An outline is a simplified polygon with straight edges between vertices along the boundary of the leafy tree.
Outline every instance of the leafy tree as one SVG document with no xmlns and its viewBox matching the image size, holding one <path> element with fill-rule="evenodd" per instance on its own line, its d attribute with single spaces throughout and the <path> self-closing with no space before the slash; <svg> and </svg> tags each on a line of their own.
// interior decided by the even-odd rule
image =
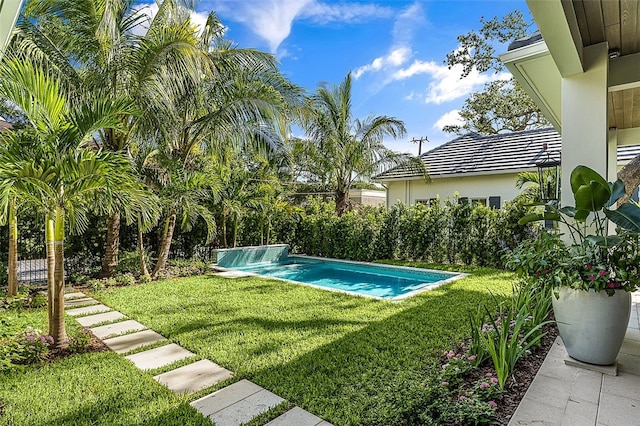
<svg viewBox="0 0 640 426">
<path fill-rule="evenodd" d="M 322 86 L 309 98 L 303 126 L 307 134 L 309 146 L 307 152 L 316 164 L 325 166 L 319 172 L 315 171 L 315 175 L 322 173 L 321 180 L 327 179 L 334 185 L 335 191 L 336 212 L 340 217 L 349 206 L 349 191 L 355 180 L 367 180 L 390 167 L 408 163 L 422 171 L 426 175 L 426 170 L 420 160 L 407 154 L 401 154 L 384 147 L 383 140 L 385 136 L 396 138 L 406 134 L 404 123 L 396 118 L 387 116 L 371 116 L 363 120 L 353 118 L 352 113 L 351 92 L 352 82 L 350 72 L 339 86 L 328 87 Z"/>
<path fill-rule="evenodd" d="M 461 133 L 471 131 L 483 134 L 495 134 L 512 131 L 517 131 L 550 126 L 549 122 L 517 81 L 512 78 L 507 80 L 497 80 L 485 85 L 483 91 L 472 94 L 465 102 L 459 114 L 464 122 L 462 125 L 450 125 L 443 128 L 445 132 Z M 492 71 L 498 73 L 504 70 L 504 64 L 499 60 L 494 43 L 504 44 L 525 36 L 533 24 L 526 22 L 521 12 L 514 11 L 501 18 L 495 17 L 488 21 L 482 18 L 480 30 L 458 36 L 459 48 L 446 55 L 446 62 L 450 68 L 456 65 L 462 65 L 462 78 L 467 77 L 474 69 L 480 72 Z"/>
<path fill-rule="evenodd" d="M 449 125 L 444 127 L 442 131 L 460 134 L 468 132 L 475 132 L 486 135 L 496 134 L 504 132 L 520 131 L 550 126 L 549 122 L 542 114 L 540 110 L 518 82 L 513 79 L 499 80 L 486 84 L 483 91 L 474 93 L 466 100 L 459 113 L 464 122 L 460 125 Z"/>
<path fill-rule="evenodd" d="M 64 320 L 64 242 L 66 225 L 81 232 L 87 225 L 87 212 L 110 199 L 115 192 L 129 193 L 128 206 L 133 210 L 143 211 L 148 207 L 146 193 L 132 175 L 129 162 L 124 155 L 92 149 L 89 144 L 99 130 L 106 128 L 123 129 L 122 117 L 133 114 L 136 110 L 131 103 L 121 98 L 88 98 L 73 97 L 62 89 L 56 75 L 20 58 L 10 59 L 6 58 L 0 69 L 0 94 L 20 108 L 33 127 L 3 135 L 4 143 L 0 148 L 0 195 L 14 194 L 26 200 L 46 216 L 46 227 L 49 315 L 49 332 L 58 347 L 66 347 L 67 341 Z"/>
</svg>

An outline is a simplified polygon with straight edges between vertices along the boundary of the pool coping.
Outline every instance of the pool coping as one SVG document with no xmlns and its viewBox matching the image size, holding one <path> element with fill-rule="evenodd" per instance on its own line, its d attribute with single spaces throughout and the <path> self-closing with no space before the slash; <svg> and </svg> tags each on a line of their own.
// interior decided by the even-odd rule
<svg viewBox="0 0 640 426">
<path fill-rule="evenodd" d="M 326 261 L 349 264 L 370 265 L 384 266 L 403 270 L 414 271 L 419 271 L 437 273 L 444 273 L 457 274 L 449 278 L 433 283 L 424 283 L 428 284 L 404 294 L 390 298 L 386 298 L 378 296 L 367 295 L 346 290 L 338 289 L 287 279 L 277 277 L 265 276 L 255 273 L 214 265 L 213 268 L 220 272 L 236 271 L 241 272 L 246 276 L 277 280 L 306 286 L 322 290 L 347 294 L 355 296 L 378 300 L 396 302 L 412 297 L 426 291 L 430 291 L 463 278 L 467 277 L 472 274 L 446 271 L 432 269 L 420 268 L 389 264 L 357 261 L 306 255 L 300 254 L 296 254 L 289 257 L 299 257 L 307 259 Z M 240 276 L 232 278 L 240 278 Z"/>
</svg>

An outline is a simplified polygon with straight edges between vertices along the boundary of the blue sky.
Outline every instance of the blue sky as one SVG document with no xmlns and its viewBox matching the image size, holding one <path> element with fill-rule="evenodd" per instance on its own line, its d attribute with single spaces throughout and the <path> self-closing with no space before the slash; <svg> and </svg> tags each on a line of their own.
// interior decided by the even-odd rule
<svg viewBox="0 0 640 426">
<path fill-rule="evenodd" d="M 241 47 L 250 47 L 274 53 L 280 61 L 282 71 L 291 81 L 312 91 L 322 82 L 337 84 L 352 70 L 354 78 L 353 87 L 353 105 L 356 118 L 364 118 L 371 114 L 392 116 L 404 120 L 408 133 L 402 140 L 384 140 L 387 146 L 398 151 L 417 153 L 417 145 L 409 143 L 412 138 L 429 137 L 430 143 L 423 147 L 423 152 L 455 137 L 440 131 L 442 125 L 455 121 L 456 112 L 470 93 L 480 90 L 485 83 L 504 76 L 474 73 L 462 81 L 458 69 L 449 70 L 443 62 L 446 54 L 457 47 L 456 37 L 480 26 L 480 18 L 500 17 L 515 9 L 522 11 L 527 19 L 531 20 L 525 0 L 420 0 L 416 1 L 388 0 L 337 1 L 333 0 L 206 0 L 198 2 L 196 8 L 201 18 L 209 11 L 215 11 L 227 29 L 226 36 Z M 506 45 L 497 49 L 505 52 Z"/>
</svg>

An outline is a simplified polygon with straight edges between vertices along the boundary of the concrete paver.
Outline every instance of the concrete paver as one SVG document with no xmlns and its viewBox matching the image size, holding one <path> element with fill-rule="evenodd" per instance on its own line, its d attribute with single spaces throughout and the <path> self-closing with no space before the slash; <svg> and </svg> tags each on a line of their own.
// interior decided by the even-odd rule
<svg viewBox="0 0 640 426">
<path fill-rule="evenodd" d="M 266 424 L 266 426 L 317 426 L 324 422 L 322 419 L 306 411 L 299 407 L 294 407 L 294 408 Z"/>
<path fill-rule="evenodd" d="M 263 389 L 259 386 L 245 379 L 242 380 L 204 397 L 190 403 L 189 404 L 205 416 L 208 416 L 258 392 Z"/>
<path fill-rule="evenodd" d="M 77 316 L 105 312 L 113 310 L 108 306 L 101 304 L 97 304 L 99 305 L 95 305 L 78 308 L 66 310 L 66 313 L 72 316 Z"/>
<path fill-rule="evenodd" d="M 118 322 L 114 323 L 91 328 L 91 330 L 96 337 L 103 339 L 109 336 L 118 335 L 129 332 L 138 331 L 146 329 L 144 325 L 136 321 L 132 320 L 125 320 L 127 321 Z"/>
<path fill-rule="evenodd" d="M 208 360 L 204 359 L 170 371 L 159 375 L 154 376 L 154 379 L 163 384 L 176 393 L 193 393 L 214 385 L 215 384 L 232 377 L 232 373 L 220 366 Z"/>
<path fill-rule="evenodd" d="M 604 393 L 600 401 L 597 420 L 598 424 L 610 426 L 637 425 L 640 418 L 640 402 L 635 399 Z"/>
<path fill-rule="evenodd" d="M 124 357 L 142 370 L 149 370 L 161 367 L 186 358 L 193 356 L 194 354 L 174 343 L 166 345 Z"/>
<path fill-rule="evenodd" d="M 126 335 L 103 340 L 104 343 L 113 351 L 120 354 L 125 353 L 138 348 L 152 344 L 157 342 L 166 340 L 163 336 L 152 330 L 145 330 L 139 332 Z"/>
<path fill-rule="evenodd" d="M 239 426 L 250 421 L 257 416 L 263 413 L 285 401 L 284 399 L 264 389 L 223 409 L 210 415 L 209 418 L 213 421 L 216 426 Z"/>
<path fill-rule="evenodd" d="M 88 297 L 83 297 L 81 298 L 77 298 L 69 300 L 65 300 L 65 307 L 66 309 L 70 308 L 83 306 L 96 304 L 100 303 L 98 301 L 92 298 Z"/>
<path fill-rule="evenodd" d="M 111 311 L 103 313 L 82 317 L 76 318 L 76 321 L 85 327 L 89 327 L 93 325 L 110 321 L 116 321 L 127 317 L 121 313 L 117 311 Z"/>
<path fill-rule="evenodd" d="M 70 293 L 66 293 L 64 296 L 64 300 L 69 299 L 85 297 L 85 294 L 81 292 L 72 292 Z"/>
</svg>

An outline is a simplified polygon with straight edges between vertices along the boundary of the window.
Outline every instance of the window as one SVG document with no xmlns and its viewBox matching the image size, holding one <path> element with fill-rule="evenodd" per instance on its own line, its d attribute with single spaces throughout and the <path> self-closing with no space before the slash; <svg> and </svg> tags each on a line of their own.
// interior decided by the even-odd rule
<svg viewBox="0 0 640 426">
<path fill-rule="evenodd" d="M 490 196 L 489 199 L 489 207 L 493 209 L 500 209 L 501 207 L 501 197 L 499 196 Z"/>
<path fill-rule="evenodd" d="M 470 198 L 470 200 L 473 206 L 478 206 L 478 205 L 482 206 L 486 206 L 487 204 L 487 199 L 485 198 Z"/>
<path fill-rule="evenodd" d="M 428 207 L 429 205 L 430 207 L 430 200 L 424 199 L 416 199 L 415 202 L 416 205 L 420 204 Z"/>
</svg>

